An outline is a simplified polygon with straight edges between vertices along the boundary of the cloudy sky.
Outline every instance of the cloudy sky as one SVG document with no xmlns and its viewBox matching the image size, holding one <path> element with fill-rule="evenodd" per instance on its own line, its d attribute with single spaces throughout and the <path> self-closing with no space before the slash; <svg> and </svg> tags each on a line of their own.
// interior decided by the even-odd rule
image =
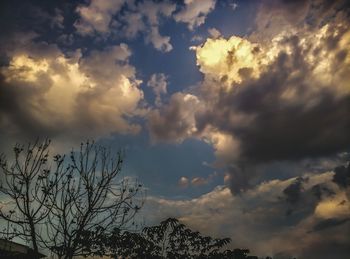
<svg viewBox="0 0 350 259">
<path fill-rule="evenodd" d="M 350 257 L 350 168 L 348 164 L 350 152 L 350 6 L 348 1 L 224 0 L 145 1 L 133 0 L 29 1 L 6 0 L 0 3 L 0 150 L 7 153 L 15 142 L 25 143 L 38 137 L 52 137 L 55 151 L 65 152 L 85 139 L 93 139 L 116 150 L 122 147 L 126 152 L 125 175 L 137 177 L 148 187 L 148 198 L 142 213 L 146 223 L 151 224 L 170 216 L 177 217 L 191 227 L 209 235 L 232 238 L 232 247 L 247 247 L 255 254 L 263 256 L 271 255 L 281 259 L 296 256 L 303 259 L 345 259 Z"/>
</svg>

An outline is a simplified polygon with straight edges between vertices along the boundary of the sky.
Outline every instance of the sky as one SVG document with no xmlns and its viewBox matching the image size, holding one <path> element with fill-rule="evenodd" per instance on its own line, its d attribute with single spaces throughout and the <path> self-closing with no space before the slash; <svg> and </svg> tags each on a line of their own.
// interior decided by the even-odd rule
<svg viewBox="0 0 350 259">
<path fill-rule="evenodd" d="M 249 248 L 253 254 L 281 259 L 293 256 L 303 259 L 345 259 L 350 257 L 350 79 L 350 6 L 348 1 L 307 0 L 303 1 L 277 0 L 216 0 L 152 1 L 126 0 L 38 1 L 3 0 L 0 5 L 0 151 L 8 153 L 15 143 L 26 143 L 40 137 L 52 138 L 54 152 L 67 152 L 84 140 L 91 139 L 114 150 L 123 149 L 126 155 L 123 174 L 137 178 L 147 187 L 147 199 L 141 215 L 146 224 L 154 224 L 168 217 L 176 217 L 189 226 L 208 235 L 232 238 L 232 247 Z"/>
</svg>

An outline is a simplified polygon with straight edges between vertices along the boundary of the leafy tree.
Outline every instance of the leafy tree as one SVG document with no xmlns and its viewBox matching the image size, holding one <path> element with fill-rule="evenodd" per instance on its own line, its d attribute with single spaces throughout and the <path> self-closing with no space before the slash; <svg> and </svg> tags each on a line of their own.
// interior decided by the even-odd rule
<svg viewBox="0 0 350 259">
<path fill-rule="evenodd" d="M 227 256 L 229 250 L 221 252 L 221 249 L 230 242 L 229 238 L 218 239 L 207 236 L 203 236 L 198 232 L 193 231 L 182 224 L 175 218 L 170 218 L 161 222 L 158 226 L 146 227 L 139 233 L 131 233 L 127 231 L 121 231 L 115 228 L 112 234 L 94 240 L 97 247 L 95 255 L 108 255 L 117 258 L 144 258 L 160 258 L 185 258 L 232 258 Z M 86 234 L 89 236 L 94 236 L 94 232 Z"/>
<path fill-rule="evenodd" d="M 230 242 L 230 238 L 217 239 L 207 236 L 202 236 L 199 232 L 191 230 L 174 218 L 169 218 L 166 220 L 161 222 L 159 226 L 148 227 L 144 228 L 143 233 L 146 240 L 149 240 L 160 247 L 160 256 L 164 258 L 209 258 L 218 254 L 220 249 Z"/>
<path fill-rule="evenodd" d="M 75 256 L 87 256 L 96 252 L 91 244 L 91 239 L 85 239 L 87 233 L 94 233 L 93 239 L 98 240 L 115 228 L 125 228 L 132 223 L 135 215 L 140 209 L 143 203 L 142 186 L 136 182 L 126 179 L 128 178 L 119 179 L 123 162 L 123 153 L 112 154 L 110 149 L 88 142 L 81 145 L 78 152 L 72 151 L 68 159 L 63 155 L 57 155 L 53 157 L 53 165 L 48 163 L 50 158 L 49 153 L 50 141 L 46 140 L 42 143 L 36 143 L 27 147 L 17 145 L 14 149 L 15 157 L 11 165 L 8 160 L 3 154 L 0 159 L 1 181 L 0 193 L 5 196 L 8 203 L 0 209 L 0 217 L 9 223 L 7 229 L 2 232 L 7 234 L 9 238 L 18 237 L 32 244 L 34 252 L 38 253 L 39 247 L 49 249 L 61 258 L 71 258 Z"/>
<path fill-rule="evenodd" d="M 118 229 L 114 229 L 114 230 L 107 240 L 103 241 L 110 249 L 110 256 L 117 258 L 123 257 L 121 258 L 134 258 L 143 259 L 152 258 L 156 259 L 161 258 L 160 253 L 160 247 L 151 241 L 146 239 L 142 234 L 138 233 L 133 233 L 126 231 L 121 231 Z"/>
</svg>

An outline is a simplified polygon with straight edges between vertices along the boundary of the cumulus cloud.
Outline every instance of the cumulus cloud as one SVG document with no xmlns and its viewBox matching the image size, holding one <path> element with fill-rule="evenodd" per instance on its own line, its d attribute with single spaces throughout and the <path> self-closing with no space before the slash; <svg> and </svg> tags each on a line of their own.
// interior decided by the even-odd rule
<svg viewBox="0 0 350 259">
<path fill-rule="evenodd" d="M 201 186 L 209 184 L 213 179 L 219 175 L 217 172 L 215 172 L 211 174 L 207 177 L 206 178 L 202 177 L 196 177 L 192 178 L 191 182 L 192 186 Z"/>
<path fill-rule="evenodd" d="M 201 42 L 205 39 L 200 35 L 195 35 L 191 38 L 191 42 L 197 42 L 195 43 Z M 191 50 L 191 47 L 190 48 Z"/>
<path fill-rule="evenodd" d="M 161 35 L 159 31 L 160 17 L 170 17 L 175 10 L 176 9 L 176 5 L 166 1 L 164 2 L 156 3 L 151 1 L 147 1 L 139 4 L 135 7 L 135 11 L 142 14 L 145 18 L 149 27 L 149 28 L 145 30 L 146 36 L 146 42 L 150 42 L 156 49 L 163 52 L 167 52 L 171 51 L 173 47 L 170 42 L 170 37 Z M 132 23 L 131 26 L 135 26 Z M 128 13 L 125 14 L 128 16 Z"/>
<path fill-rule="evenodd" d="M 178 22 L 181 22 L 186 23 L 189 29 L 192 30 L 201 25 L 204 24 L 206 18 L 209 13 L 214 10 L 216 2 L 216 0 L 185 0 L 184 2 L 184 6 L 180 12 L 179 12 L 174 15 L 174 19 Z"/>
<path fill-rule="evenodd" d="M 164 52 L 169 52 L 173 48 L 170 42 L 170 37 L 161 35 L 159 31 L 160 21 L 162 17 L 170 18 L 172 14 L 176 9 L 176 5 L 168 1 L 159 2 L 149 1 L 139 2 L 135 1 L 115 0 L 93 0 L 87 5 L 79 5 L 76 10 L 80 17 L 75 24 L 78 33 L 82 35 L 92 35 L 96 34 L 101 35 L 105 38 L 108 36 L 118 37 L 116 38 L 124 37 L 131 39 L 136 38 L 139 34 L 143 34 L 146 43 L 150 43 L 158 50 Z M 123 12 L 120 12 L 124 6 Z"/>
<path fill-rule="evenodd" d="M 199 186 L 206 185 L 208 183 L 207 179 L 206 179 L 202 177 L 195 177 L 191 180 L 191 184 L 194 186 Z"/>
<path fill-rule="evenodd" d="M 121 29 L 122 34 L 126 37 L 126 38 L 131 39 L 135 38 L 139 33 L 146 30 L 146 26 L 143 20 L 143 14 L 138 12 L 128 12 L 127 15 L 121 16 L 120 20 L 121 18 L 122 23 L 125 23 L 125 27 L 124 25 Z"/>
<path fill-rule="evenodd" d="M 160 35 L 158 28 L 159 27 L 153 26 L 152 26 L 150 31 L 147 35 L 146 38 L 146 42 L 151 42 L 154 47 L 155 48 L 163 52 L 168 52 L 172 50 L 173 48 L 170 42 L 170 37 L 168 36 L 164 36 Z"/>
<path fill-rule="evenodd" d="M 161 97 L 162 95 L 167 93 L 167 77 L 165 74 L 161 73 L 157 74 L 152 74 L 149 81 L 147 83 L 148 86 L 151 87 L 156 97 L 155 102 L 156 106 L 160 106 L 162 103 Z"/>
<path fill-rule="evenodd" d="M 256 163 L 267 162 L 275 160 L 294 160 L 310 157 L 328 156 L 346 150 L 350 145 L 347 133 L 350 129 L 349 114 L 350 101 L 348 73 L 349 65 L 348 55 L 349 47 L 349 31 L 343 29 L 344 24 L 333 26 L 328 25 L 322 28 L 316 36 L 316 41 L 311 39 L 309 35 L 301 36 L 287 36 L 278 41 L 278 45 L 273 46 L 264 53 L 263 46 L 253 47 L 248 43 L 249 48 L 244 49 L 244 44 L 240 43 L 238 51 L 232 43 L 235 53 L 239 52 L 241 47 L 243 53 L 248 49 L 248 55 L 242 60 L 247 63 L 240 63 L 239 55 L 230 53 L 228 49 L 225 54 L 211 56 L 212 52 L 201 52 L 206 49 L 206 44 L 196 50 L 200 69 L 205 75 L 206 81 L 203 85 L 206 94 L 212 98 L 209 102 L 214 108 L 197 115 L 196 125 L 198 129 L 204 129 L 209 126 L 233 136 L 239 142 L 239 161 L 232 155 L 232 162 L 237 165 L 237 162 Z M 328 42 L 336 41 L 333 48 L 328 49 L 327 54 L 323 50 L 315 57 L 315 51 L 327 48 Z M 214 47 L 213 54 L 224 49 Z M 214 40 L 206 40 L 210 44 L 214 46 Z M 231 60 L 233 60 L 233 68 L 229 69 Z M 213 101 L 213 96 L 217 98 L 217 102 Z M 259 52 L 254 56 L 254 50 Z M 339 31 L 333 35 L 334 30 Z"/>
<path fill-rule="evenodd" d="M 181 93 L 177 93 L 173 95 L 172 94 L 169 104 L 162 106 L 161 109 L 156 109 L 150 112 L 148 116 L 148 127 L 153 141 L 171 141 L 179 142 L 183 141 L 186 137 L 191 137 L 196 130 L 195 125 L 195 120 L 193 111 L 201 108 L 197 97 L 193 95 Z"/>
<path fill-rule="evenodd" d="M 232 248 L 240 247 L 252 249 L 252 253 L 262 256 L 271 256 L 278 258 L 291 258 L 292 256 L 311 259 L 330 258 L 316 253 L 312 255 L 312 250 L 319 244 L 333 243 L 324 247 L 324 252 L 328 255 L 333 251 L 335 246 L 341 249 L 337 253 L 343 255 L 337 258 L 346 258 L 347 247 L 350 243 L 346 232 L 337 231 L 350 225 L 345 215 L 350 213 L 349 201 L 343 191 L 332 182 L 333 172 L 324 172 L 320 174 L 306 174 L 301 177 L 309 180 L 303 184 L 302 197 L 293 214 L 285 214 L 291 204 L 283 198 L 283 191 L 299 179 L 293 178 L 282 180 L 271 180 L 258 185 L 239 196 L 232 196 L 229 187 L 217 187 L 211 192 L 190 200 L 172 200 L 150 197 L 145 209 L 153 212 L 157 211 L 150 220 L 157 222 L 168 215 L 176 216 L 183 222 L 192 228 L 213 236 L 232 237 Z M 313 191 L 314 186 L 326 186 L 334 191 L 333 195 L 318 199 Z M 343 205 L 339 205 L 339 200 L 344 200 Z M 299 243 L 302 238 L 303 242 Z"/>
<path fill-rule="evenodd" d="M 251 76 L 258 77 L 260 73 L 260 63 L 265 62 L 260 53 L 257 44 L 252 43 L 245 39 L 233 36 L 228 39 L 223 38 L 215 39 L 210 38 L 201 46 L 195 46 L 190 48 L 196 52 L 197 64 L 200 70 L 204 75 L 206 81 L 213 80 L 220 82 L 228 87 L 231 87 L 233 83 L 240 83 L 247 77 Z"/>
<path fill-rule="evenodd" d="M 110 29 L 110 25 L 112 21 L 114 14 L 118 12 L 126 1 L 124 0 L 93 0 L 87 5 L 80 5 L 76 8 L 76 12 L 78 13 L 80 17 L 74 25 L 78 32 L 83 35 L 91 35 L 95 33 L 108 34 Z"/>
<path fill-rule="evenodd" d="M 256 15 L 254 32 L 249 37 L 256 40 L 268 41 L 279 33 L 284 30 L 299 29 L 306 26 L 310 29 L 317 28 L 327 23 L 335 17 L 345 15 L 349 6 L 346 0 L 331 1 L 315 0 L 293 1 L 284 0 L 280 1 L 276 0 L 266 0 L 268 1 L 261 2 Z"/>
<path fill-rule="evenodd" d="M 215 39 L 220 37 L 221 35 L 220 31 L 215 28 L 209 28 L 208 31 L 209 35 L 213 38 Z"/>
<path fill-rule="evenodd" d="M 110 36 L 117 37 L 125 37 L 131 40 L 140 34 L 144 36 L 145 42 L 153 45 L 158 50 L 164 52 L 170 52 L 173 48 L 170 37 L 160 33 L 161 18 L 173 19 L 177 22 L 182 22 L 187 24 L 190 31 L 203 24 L 208 14 L 215 9 L 216 0 L 187 0 L 178 12 L 179 7 L 176 3 L 169 1 L 140 1 L 110 0 L 93 0 L 87 4 L 77 6 L 76 11 L 79 16 L 74 25 L 78 33 L 84 36 L 101 35 L 105 39 Z M 214 33 L 213 28 L 211 31 Z"/>
<path fill-rule="evenodd" d="M 201 45 L 192 47 L 196 54 L 197 64 L 204 77 L 203 81 L 199 84 L 194 95 L 197 100 L 196 105 L 201 108 L 188 110 L 174 107 L 181 102 L 171 102 L 164 106 L 164 111 L 157 114 L 150 123 L 158 127 L 150 127 L 152 137 L 170 141 L 180 141 L 187 137 L 198 137 L 214 146 L 217 157 L 217 164 L 226 167 L 231 176 L 231 187 L 234 194 L 250 188 L 252 179 L 259 174 L 259 165 L 281 161 L 299 161 L 306 158 L 316 159 L 322 157 L 333 156 L 348 149 L 350 145 L 348 134 L 350 130 L 350 54 L 350 34 L 348 21 L 344 17 L 344 13 L 338 12 L 336 17 L 316 28 L 299 28 L 287 29 L 272 37 L 269 42 L 254 42 L 250 39 L 233 36 L 226 38 L 208 39 Z M 181 130 L 166 135 L 162 129 L 162 125 L 182 125 Z M 176 111 L 176 117 L 169 111 Z"/>
<path fill-rule="evenodd" d="M 130 50 L 126 44 L 121 44 L 97 51 L 93 51 L 83 56 L 79 50 L 67 55 L 63 54 L 55 45 L 27 42 L 24 46 L 16 48 L 14 52 L 9 52 L 10 60 L 8 65 L 1 67 L 1 102 L 0 107 L 2 136 L 13 135 L 16 139 L 23 135 L 28 138 L 45 137 L 64 137 L 64 142 L 72 140 L 91 138 L 106 136 L 114 132 L 125 133 L 137 133 L 141 126 L 130 122 L 128 118 L 141 115 L 142 111 L 139 104 L 143 97 L 143 92 L 138 86 L 140 82 L 135 76 L 135 68 L 129 64 Z"/>
<path fill-rule="evenodd" d="M 190 180 L 188 177 L 182 176 L 179 180 L 179 186 L 185 188 L 190 186 L 195 187 L 197 187 L 209 184 L 213 179 L 219 175 L 217 172 L 215 172 L 213 173 L 208 175 L 208 177 L 202 177 L 198 176 L 194 177 Z"/>
<path fill-rule="evenodd" d="M 183 176 L 183 177 L 180 178 L 178 182 L 179 186 L 183 188 L 184 188 L 188 187 L 189 183 L 189 179 L 188 178 Z"/>
</svg>

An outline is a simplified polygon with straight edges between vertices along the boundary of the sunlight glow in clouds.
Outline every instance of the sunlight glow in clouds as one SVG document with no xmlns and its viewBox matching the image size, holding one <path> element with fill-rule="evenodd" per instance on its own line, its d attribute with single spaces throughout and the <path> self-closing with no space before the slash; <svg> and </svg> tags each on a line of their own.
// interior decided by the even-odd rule
<svg viewBox="0 0 350 259">
<path fill-rule="evenodd" d="M 18 55 L 13 58 L 10 62 L 8 70 L 4 70 L 3 72 L 6 76 L 6 81 L 22 80 L 24 81 L 35 82 L 38 78 L 39 75 L 44 73 L 48 71 L 48 63 L 45 59 L 41 60 L 34 60 L 29 57 L 25 55 Z"/>
<path fill-rule="evenodd" d="M 331 197 L 327 199 L 320 202 L 317 206 L 315 210 L 315 213 L 318 217 L 326 219 L 333 217 L 348 217 L 350 212 L 350 207 L 349 202 L 346 202 L 348 199 L 345 192 L 339 192 L 335 197 Z"/>
<path fill-rule="evenodd" d="M 273 38 L 270 43 L 259 44 L 251 42 L 247 39 L 236 36 L 232 36 L 227 39 L 221 37 L 216 39 L 208 38 L 203 45 L 190 47 L 196 52 L 197 64 L 200 70 L 208 80 L 213 79 L 219 82 L 229 90 L 235 85 L 241 84 L 246 80 L 257 79 L 262 72 L 266 72 L 267 66 L 276 61 L 280 53 L 284 52 L 289 55 L 294 54 L 291 46 L 285 43 L 286 39 L 291 35 L 295 34 L 294 29 L 288 32 L 284 31 Z M 342 95 L 350 92 L 350 88 L 348 82 L 349 77 L 350 55 L 346 55 L 350 50 L 350 32 L 344 32 L 346 24 L 339 24 L 333 28 L 327 24 L 315 32 L 303 31 L 297 34 L 299 38 L 305 61 L 307 61 L 310 68 L 310 80 L 314 80 L 318 82 L 315 87 L 327 87 L 337 81 L 336 90 Z M 334 49 L 325 49 L 324 45 L 328 37 L 341 37 L 338 46 Z M 293 89 L 287 88 L 283 95 L 286 100 L 294 98 L 296 93 Z M 290 75 L 297 78 L 299 74 L 297 70 Z M 339 58 L 344 63 L 338 68 Z"/>
<path fill-rule="evenodd" d="M 158 115 L 149 117 L 150 130 L 154 140 L 179 142 L 192 137 L 207 141 L 214 147 L 217 158 L 216 164 L 231 168 L 233 188 L 238 192 L 247 188 L 251 179 L 259 175 L 254 168 L 243 169 L 245 164 L 252 165 L 281 159 L 292 160 L 300 156 L 302 152 L 319 154 L 337 146 L 345 147 L 349 140 L 346 136 L 348 125 L 343 119 L 348 109 L 348 98 L 350 86 L 350 67 L 349 58 L 350 48 L 347 22 L 332 21 L 317 28 L 289 28 L 277 34 L 269 41 L 255 42 L 251 39 L 234 36 L 229 37 L 209 38 L 201 45 L 190 47 L 196 54 L 196 62 L 204 77 L 203 81 L 198 84 L 193 95 L 197 100 L 192 109 L 182 109 L 179 101 L 174 103 L 173 98 L 186 95 L 183 93 L 175 93 L 168 102 L 152 112 Z M 332 138 L 335 134 L 340 137 L 335 138 L 336 144 L 327 143 L 326 139 Z M 309 127 L 302 130 L 294 126 L 300 123 Z M 161 125 L 172 125 L 168 134 Z M 320 124 L 307 124 L 314 120 Z M 315 129 L 319 134 L 314 134 Z"/>
<path fill-rule="evenodd" d="M 26 53 L 16 54 L 11 58 L 9 66 L 1 69 L 1 73 L 4 77 L 10 91 L 23 91 L 27 96 L 20 105 L 25 107 L 34 121 L 45 128 L 51 134 L 57 134 L 79 128 L 89 136 L 94 137 L 103 135 L 107 136 L 113 132 L 135 133 L 139 131 L 139 126 L 128 122 L 126 116 L 138 116 L 143 112 L 138 107 L 139 103 L 143 98 L 143 93 L 138 86 L 141 81 L 136 79 L 134 68 L 128 64 L 128 59 L 131 53 L 125 43 L 102 51 L 95 51 L 83 58 L 79 50 L 72 57 L 67 57 L 62 53 L 53 49 L 45 53 L 38 54 L 38 50 Z M 11 123 L 17 125 L 14 119 Z M 8 121 L 13 120 L 9 116 Z"/>
<path fill-rule="evenodd" d="M 38 136 L 47 136 L 69 148 L 88 137 L 117 147 L 124 144 L 133 162 L 126 171 L 139 176 L 149 184 L 150 196 L 145 205 L 151 208 L 145 218 L 155 224 L 167 216 L 178 217 L 189 226 L 214 236 L 232 237 L 234 247 L 247 247 L 257 254 L 283 259 L 296 257 L 302 259 L 349 258 L 349 235 L 344 229 L 350 225 L 349 167 L 333 171 L 337 165 L 344 165 L 349 158 L 350 105 L 350 6 L 347 0 L 326 1 L 322 0 L 288 1 L 282 0 L 247 1 L 186 0 L 182 1 L 163 0 L 92 0 L 75 2 L 59 1 L 54 6 L 38 1 L 28 1 L 24 4 L 13 0 L 4 14 L 5 33 L 0 36 L 0 141 L 5 152 L 16 141 L 24 143 Z"/>
<path fill-rule="evenodd" d="M 260 69 L 259 66 L 262 61 L 262 56 L 258 54 L 259 49 L 257 44 L 253 44 L 242 38 L 233 36 L 226 40 L 223 38 L 213 39 L 207 39 L 203 46 L 191 47 L 196 51 L 197 65 L 200 67 L 200 71 L 208 77 L 212 77 L 220 81 L 230 89 L 231 85 L 234 83 L 241 83 L 244 79 L 245 76 L 249 76 L 258 77 L 260 73 Z"/>
</svg>

